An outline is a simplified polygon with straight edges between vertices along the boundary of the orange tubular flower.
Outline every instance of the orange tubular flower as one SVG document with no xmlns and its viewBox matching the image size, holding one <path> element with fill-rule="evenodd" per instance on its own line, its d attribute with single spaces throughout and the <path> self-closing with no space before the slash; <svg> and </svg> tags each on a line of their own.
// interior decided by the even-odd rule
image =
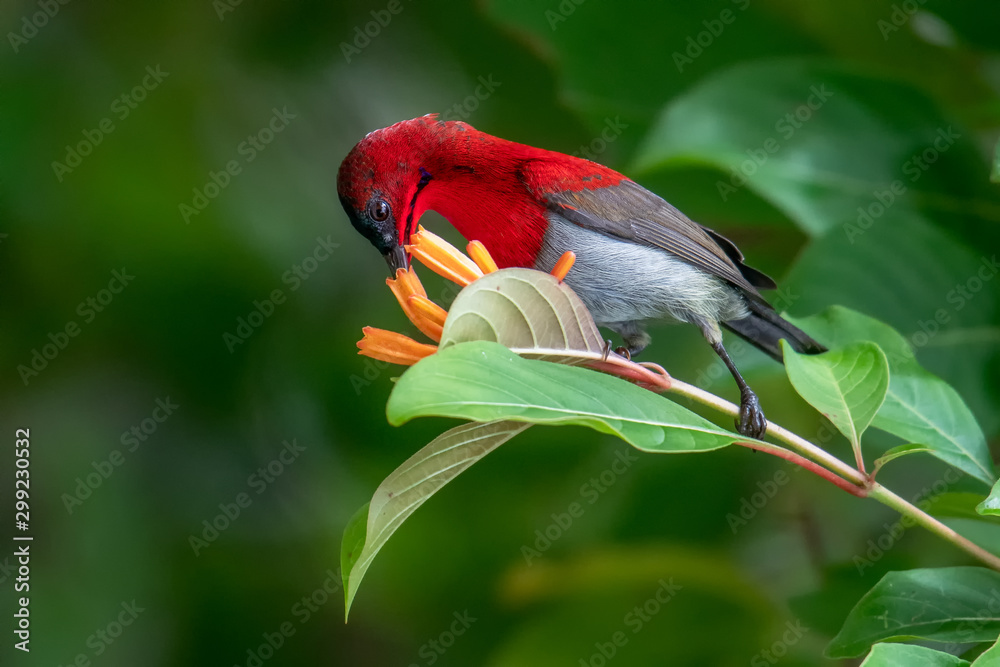
<svg viewBox="0 0 1000 667">
<path fill-rule="evenodd" d="M 495 262 L 482 242 L 475 240 L 468 244 L 467 249 L 468 255 L 476 264 L 480 268 L 484 274 L 491 273 L 499 270 Z"/>
<path fill-rule="evenodd" d="M 551 272 L 552 275 L 562 282 L 574 264 L 576 256 L 572 251 L 566 251 L 559 259 Z"/>
<path fill-rule="evenodd" d="M 447 316 L 447 311 L 424 296 L 418 295 L 411 295 L 407 300 L 411 309 L 428 324 L 437 327 L 438 331 L 442 328 Z M 440 341 L 440 335 L 435 339 Z"/>
<path fill-rule="evenodd" d="M 440 341 L 444 318 L 447 313 L 439 307 L 440 313 L 435 312 L 433 317 L 429 317 L 422 312 L 416 310 L 411 299 L 420 298 L 432 305 L 437 306 L 427 299 L 426 292 L 416 275 L 414 268 L 410 266 L 408 270 L 398 269 L 395 279 L 386 279 L 386 283 L 396 298 L 400 306 L 410 321 L 423 333 L 436 342 Z"/>
<path fill-rule="evenodd" d="M 407 251 L 436 273 L 465 287 L 483 275 L 499 269 L 482 242 L 472 241 L 468 246 L 468 253 L 472 260 L 440 237 L 424 230 L 422 226 L 411 237 L 412 244 L 406 246 Z M 408 319 L 424 334 L 436 342 L 440 341 L 447 314 L 447 310 L 430 301 L 413 267 L 398 269 L 394 278 L 388 278 L 386 282 Z M 437 346 L 418 342 L 402 334 L 365 326 L 363 339 L 357 343 L 359 354 L 383 361 L 404 365 L 411 365 L 437 351 Z M 573 264 L 576 255 L 567 251 L 557 263 L 551 274 L 562 281 Z"/>
<path fill-rule="evenodd" d="M 379 360 L 402 365 L 411 365 L 437 351 L 437 346 L 420 343 L 402 334 L 372 327 L 363 327 L 364 338 L 357 343 L 360 354 Z"/>
<path fill-rule="evenodd" d="M 434 272 L 464 287 L 484 275 L 483 271 L 471 260 L 465 256 L 453 246 L 440 237 L 426 230 L 420 225 L 419 231 L 411 235 L 410 239 L 411 243 L 405 246 L 405 250 Z"/>
</svg>

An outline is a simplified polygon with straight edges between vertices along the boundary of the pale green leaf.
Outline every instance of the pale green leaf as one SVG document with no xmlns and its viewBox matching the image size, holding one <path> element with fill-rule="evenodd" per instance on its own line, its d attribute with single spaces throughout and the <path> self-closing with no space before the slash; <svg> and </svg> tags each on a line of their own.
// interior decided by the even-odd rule
<svg viewBox="0 0 1000 667">
<path fill-rule="evenodd" d="M 861 665 L 861 667 L 969 667 L 970 663 L 951 654 L 920 646 L 904 644 L 876 644 L 868 656 Z"/>
<path fill-rule="evenodd" d="M 445 432 L 412 456 L 385 479 L 376 491 L 369 505 L 355 514 L 345 531 L 342 549 L 342 565 L 345 584 L 345 620 L 361 581 L 374 558 L 391 536 L 410 515 L 436 492 L 466 469 L 502 444 L 527 428 L 530 424 L 504 421 L 465 424 Z"/>
<path fill-rule="evenodd" d="M 924 445 L 909 444 L 905 444 L 891 448 L 874 461 L 873 475 L 879 471 L 886 463 L 901 457 L 917 453 L 933 453 L 932 449 Z"/>
<path fill-rule="evenodd" d="M 817 355 L 798 354 L 786 342 L 782 341 L 783 355 L 787 374 L 793 386 L 802 397 L 831 421 L 845 436 L 856 450 L 860 447 L 861 436 L 883 403 L 889 384 L 888 363 L 884 354 L 875 343 L 859 342 Z"/>
</svg>

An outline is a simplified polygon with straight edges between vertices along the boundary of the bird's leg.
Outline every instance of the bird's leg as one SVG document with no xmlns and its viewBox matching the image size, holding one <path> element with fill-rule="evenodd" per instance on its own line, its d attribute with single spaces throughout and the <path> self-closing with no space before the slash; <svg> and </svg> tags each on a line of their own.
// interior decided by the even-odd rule
<svg viewBox="0 0 1000 667">
<path fill-rule="evenodd" d="M 735 424 L 739 433 L 751 438 L 760 439 L 765 435 L 767 423 L 766 419 L 757 396 L 749 386 L 744 379 L 720 341 L 711 343 L 712 347 L 726 365 L 733 376 L 741 392 L 740 414 Z"/>
<path fill-rule="evenodd" d="M 740 413 L 738 418 L 735 422 L 736 429 L 742 435 L 761 440 L 766 433 L 767 421 L 757 396 L 745 381 L 723 345 L 721 331 L 716 323 L 708 323 L 700 322 L 700 327 L 704 335 L 716 353 L 723 361 L 734 378 L 741 392 Z"/>
</svg>

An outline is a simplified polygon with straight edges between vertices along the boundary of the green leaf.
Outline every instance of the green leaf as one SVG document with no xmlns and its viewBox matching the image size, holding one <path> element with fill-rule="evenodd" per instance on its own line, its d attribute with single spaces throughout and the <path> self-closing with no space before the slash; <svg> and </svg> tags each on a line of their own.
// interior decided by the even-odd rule
<svg viewBox="0 0 1000 667">
<path fill-rule="evenodd" d="M 963 642 L 994 641 L 1000 631 L 1000 573 L 979 567 L 954 567 L 934 569 L 919 569 L 888 573 L 853 608 L 840 631 L 827 648 L 827 657 L 842 658 L 860 656 L 875 642 L 920 639 L 938 642 Z"/>
<path fill-rule="evenodd" d="M 992 370 L 998 339 L 996 323 L 1000 313 L 1000 279 L 979 283 L 978 273 L 989 276 L 993 270 L 993 253 L 976 252 L 956 241 L 953 230 L 936 227 L 930 218 L 898 213 L 894 206 L 859 238 L 849 239 L 843 230 L 836 230 L 808 244 L 783 282 L 789 297 L 784 300 L 800 313 L 819 312 L 833 303 L 872 315 L 897 330 L 919 355 L 921 365 L 956 388 L 989 435 L 1000 431 L 1000 411 L 995 410 L 996 397 L 1000 391 L 1000 375 Z M 992 245 L 982 239 L 980 248 L 1000 247 L 1000 240 Z M 967 290 L 969 283 L 982 289 L 974 294 Z M 1000 234 L 1000 225 L 980 225 L 980 229 L 995 228 Z M 882 341 L 878 341 L 892 362 L 892 354 Z"/>
<path fill-rule="evenodd" d="M 819 236 L 856 217 L 858 207 L 871 204 L 874 192 L 887 190 L 888 185 L 899 179 L 904 194 L 895 194 L 891 203 L 894 211 L 917 211 L 916 187 L 923 187 L 931 177 L 922 175 L 917 186 L 901 168 L 911 156 L 938 142 L 949 147 L 940 158 L 949 165 L 943 172 L 953 170 L 973 176 L 974 155 L 970 145 L 955 142 L 967 133 L 961 128 L 956 132 L 928 97 L 909 85 L 806 59 L 785 59 L 746 63 L 721 70 L 670 101 L 638 150 L 635 169 L 647 171 L 687 163 L 709 165 L 725 172 L 717 181 L 718 196 L 727 201 L 739 188 L 748 187 L 778 208 L 810 235 Z"/>
<path fill-rule="evenodd" d="M 620 437 L 641 450 L 661 452 L 688 452 L 713 450 L 748 439 L 722 429 L 670 400 L 617 378 L 586 369 L 523 358 L 499 344 L 482 341 L 453 345 L 418 362 L 399 379 L 389 398 L 387 410 L 390 423 L 398 425 L 419 416 L 444 416 L 478 421 L 507 420 L 558 425 L 580 425 Z"/>
<path fill-rule="evenodd" d="M 992 488 L 989 495 L 976 507 L 976 511 L 980 514 L 985 515 L 1000 516 L 1000 480 Z"/>
<path fill-rule="evenodd" d="M 789 319 L 829 347 L 834 348 L 865 340 L 875 342 L 886 355 L 890 371 L 889 386 L 884 403 L 872 422 L 873 426 L 898 436 L 911 443 L 926 445 L 935 456 L 991 486 L 996 478 L 993 464 L 985 438 L 972 413 L 955 390 L 939 378 L 924 370 L 917 362 L 907 341 L 891 327 L 858 312 L 835 306 L 815 316 Z"/>
<path fill-rule="evenodd" d="M 963 492 L 946 492 L 938 494 L 931 493 L 922 503 L 921 508 L 932 516 L 940 518 L 949 518 L 970 519 L 980 522 L 985 522 L 994 526 L 1000 525 L 998 521 L 990 516 L 979 513 L 977 507 L 982 499 L 982 494 Z"/>
<path fill-rule="evenodd" d="M 344 530 L 341 548 L 341 574 L 345 592 L 350 582 L 350 575 L 364 548 L 370 503 L 365 503 L 349 520 Z M 345 622 L 350 608 L 350 601 L 348 598 L 345 613 Z"/>
<path fill-rule="evenodd" d="M 783 340 L 781 344 L 786 371 L 793 386 L 802 397 L 831 421 L 847 438 L 856 452 L 860 453 L 860 438 L 884 402 L 889 383 L 888 363 L 884 354 L 875 343 L 859 342 L 817 355 L 798 354 Z"/>
<path fill-rule="evenodd" d="M 972 663 L 972 667 L 1000 667 L 1000 641 L 999 641 L 983 653 Z"/>
<path fill-rule="evenodd" d="M 466 469 L 502 444 L 528 428 L 528 424 L 504 421 L 462 425 L 445 432 L 408 459 L 379 485 L 370 503 L 356 513 L 345 530 L 341 557 L 345 596 L 345 621 L 362 579 L 375 556 L 393 534 L 411 514 L 435 493 Z"/>
<path fill-rule="evenodd" d="M 873 470 L 873 475 L 883 467 L 887 463 L 895 459 L 908 455 L 916 453 L 929 453 L 933 454 L 933 451 L 928 447 L 924 445 L 908 444 L 904 444 L 892 448 L 887 451 L 880 457 L 875 460 Z"/>
<path fill-rule="evenodd" d="M 868 656 L 861 665 L 861 667 L 969 667 L 970 663 L 956 656 L 924 647 L 904 644 L 876 644 Z"/>
<path fill-rule="evenodd" d="M 440 349 L 464 342 L 483 340 L 496 342 L 522 355 L 554 361 L 563 361 L 566 352 L 578 359 L 583 355 L 591 359 L 603 359 L 605 344 L 591 315 L 579 297 L 564 283 L 547 273 L 529 269 L 512 268 L 490 273 L 475 281 L 460 292 L 449 310 L 440 341 Z"/>
<path fill-rule="evenodd" d="M 996 183 L 1000 183 L 1000 142 L 999 140 L 994 149 L 994 152 L 991 172 L 990 177 L 991 182 Z"/>
</svg>

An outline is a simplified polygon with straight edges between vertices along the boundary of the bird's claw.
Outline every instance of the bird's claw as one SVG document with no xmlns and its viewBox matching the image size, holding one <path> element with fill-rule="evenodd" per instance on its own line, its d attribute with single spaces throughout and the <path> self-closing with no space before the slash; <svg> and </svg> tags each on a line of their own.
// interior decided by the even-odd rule
<svg viewBox="0 0 1000 667">
<path fill-rule="evenodd" d="M 621 356 L 630 361 L 631 359 L 631 354 L 628 348 L 621 346 L 612 349 L 612 341 L 609 339 L 605 341 L 603 349 L 603 361 L 607 361 L 608 358 L 613 350 L 616 354 Z"/>
<path fill-rule="evenodd" d="M 738 432 L 742 435 L 756 439 L 762 439 L 766 432 L 767 420 L 760 405 L 758 397 L 751 391 L 743 391 L 741 397 L 740 414 L 735 423 Z"/>
</svg>

